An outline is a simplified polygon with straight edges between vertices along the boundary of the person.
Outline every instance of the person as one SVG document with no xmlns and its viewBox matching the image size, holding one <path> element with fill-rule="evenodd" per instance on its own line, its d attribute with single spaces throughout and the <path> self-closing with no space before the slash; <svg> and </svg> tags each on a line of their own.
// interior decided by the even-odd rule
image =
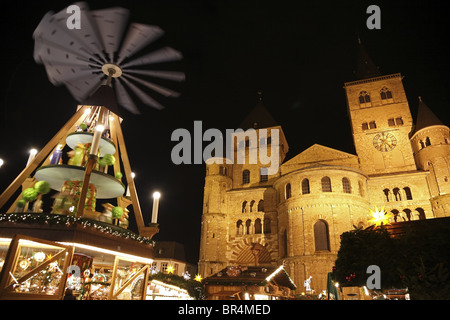
<svg viewBox="0 0 450 320">
<path fill-rule="evenodd" d="M 65 293 L 64 300 L 76 300 L 76 298 L 73 294 L 73 293 L 72 289 L 66 289 Z"/>
</svg>

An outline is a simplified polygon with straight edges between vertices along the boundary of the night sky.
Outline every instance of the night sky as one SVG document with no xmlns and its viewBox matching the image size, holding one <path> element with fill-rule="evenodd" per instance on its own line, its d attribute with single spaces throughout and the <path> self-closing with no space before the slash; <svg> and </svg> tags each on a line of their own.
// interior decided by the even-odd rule
<svg viewBox="0 0 450 320">
<path fill-rule="evenodd" d="M 414 119 L 419 95 L 445 124 L 450 124 L 449 42 L 450 26 L 450 7 L 443 1 L 217 1 L 168 0 L 164 1 L 87 1 L 92 10 L 120 6 L 131 10 L 130 21 L 160 26 L 166 34 L 141 52 L 149 52 L 163 46 L 170 46 L 183 53 L 183 61 L 166 64 L 160 68 L 186 72 L 186 82 L 157 82 L 181 93 L 178 99 L 161 98 L 157 93 L 151 95 L 166 107 L 162 112 L 139 104 L 142 115 L 132 115 L 123 110 L 124 121 L 122 126 L 145 222 L 150 222 L 152 207 L 151 193 L 158 189 L 162 194 L 159 213 L 160 232 L 154 240 L 172 240 L 184 243 L 189 261 L 196 262 L 198 258 L 205 164 L 175 166 L 171 160 L 171 150 L 177 143 L 171 141 L 171 133 L 178 128 L 185 128 L 193 133 L 194 120 L 202 120 L 204 131 L 210 128 L 235 129 L 257 103 L 257 91 L 262 91 L 264 104 L 284 130 L 290 147 L 289 159 L 316 143 L 355 154 L 347 113 L 343 83 L 355 80 L 358 35 L 382 74 L 402 73 L 405 77 L 403 81 Z M 0 100 L 0 157 L 6 162 L 0 170 L 0 193 L 4 190 L 24 168 L 31 148 L 41 149 L 75 112 L 77 103 L 64 86 L 56 87 L 49 82 L 43 66 L 34 62 L 32 33 L 47 11 L 59 12 L 74 1 L 44 1 L 3 1 L 1 14 L 2 50 L 2 81 Z M 368 30 L 366 9 L 372 3 L 381 7 L 381 30 Z"/>
</svg>

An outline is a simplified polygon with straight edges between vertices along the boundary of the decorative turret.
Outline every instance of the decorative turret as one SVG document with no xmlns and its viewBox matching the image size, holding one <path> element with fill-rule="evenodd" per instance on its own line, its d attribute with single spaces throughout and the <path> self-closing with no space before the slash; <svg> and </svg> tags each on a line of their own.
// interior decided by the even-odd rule
<svg viewBox="0 0 450 320">
<path fill-rule="evenodd" d="M 450 170 L 449 166 L 450 160 L 450 140 L 449 127 L 443 124 L 436 115 L 432 112 L 419 96 L 419 106 L 415 129 L 410 139 L 414 153 L 415 160 L 418 168 L 430 172 L 427 178 L 432 198 L 430 199 L 436 216 L 450 216 L 450 210 L 447 204 L 450 204 Z"/>
</svg>

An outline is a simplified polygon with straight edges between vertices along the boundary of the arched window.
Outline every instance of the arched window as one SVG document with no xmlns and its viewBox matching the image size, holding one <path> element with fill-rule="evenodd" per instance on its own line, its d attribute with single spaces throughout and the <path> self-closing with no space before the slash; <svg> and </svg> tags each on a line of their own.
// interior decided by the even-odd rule
<svg viewBox="0 0 450 320">
<path fill-rule="evenodd" d="M 386 201 L 389 202 L 390 200 L 390 190 L 386 188 L 386 189 L 383 190 L 383 193 L 384 191 Z"/>
<path fill-rule="evenodd" d="M 399 214 L 399 211 L 395 209 L 394 209 L 390 212 L 393 214 L 394 218 L 394 222 L 400 222 L 402 221 Z"/>
<path fill-rule="evenodd" d="M 264 210 L 264 200 L 260 200 L 258 203 L 258 212 L 263 212 Z"/>
<path fill-rule="evenodd" d="M 395 201 L 400 201 L 402 200 L 400 190 L 399 188 L 395 188 L 394 187 L 393 192 L 395 199 Z"/>
<path fill-rule="evenodd" d="M 430 146 L 431 145 L 430 138 L 428 137 L 426 137 L 425 144 L 425 146 Z"/>
<path fill-rule="evenodd" d="M 251 234 L 251 221 L 252 220 L 248 219 L 245 224 L 246 229 L 245 232 L 247 235 L 250 234 Z"/>
<path fill-rule="evenodd" d="M 253 212 L 253 209 L 255 202 L 253 199 L 250 203 L 250 212 Z"/>
<path fill-rule="evenodd" d="M 421 140 L 419 141 L 420 145 L 420 149 L 426 148 L 425 147 L 425 143 Z"/>
<path fill-rule="evenodd" d="M 255 220 L 255 227 L 254 225 L 255 230 L 255 234 L 261 234 L 262 232 L 262 227 L 261 218 L 260 220 L 259 218 Z"/>
<path fill-rule="evenodd" d="M 328 177 L 323 177 L 321 180 L 322 187 L 322 191 L 325 192 L 332 192 L 331 183 L 331 179 Z"/>
<path fill-rule="evenodd" d="M 413 220 L 413 218 L 411 214 L 411 210 L 409 209 L 404 209 L 403 211 L 407 221 L 409 221 Z"/>
<path fill-rule="evenodd" d="M 404 187 L 406 188 L 403 188 L 405 192 L 406 200 L 412 200 L 413 198 L 412 199 L 412 194 L 410 188 L 408 187 Z"/>
<path fill-rule="evenodd" d="M 330 250 L 329 241 L 329 239 L 328 226 L 326 222 L 322 220 L 318 220 L 314 225 L 314 235 L 315 247 L 315 251 L 319 251 Z"/>
<path fill-rule="evenodd" d="M 388 118 L 388 126 L 395 126 L 395 122 L 394 118 L 390 118 L 389 120 Z"/>
<path fill-rule="evenodd" d="M 285 187 L 285 199 L 287 199 L 291 198 L 291 184 L 289 183 L 287 183 Z"/>
<path fill-rule="evenodd" d="M 226 176 L 227 174 L 227 168 L 223 166 L 220 166 L 219 169 L 219 174 L 222 175 Z"/>
<path fill-rule="evenodd" d="M 247 209 L 246 210 L 247 202 L 248 201 L 244 201 L 242 204 L 242 213 L 246 213 Z"/>
<path fill-rule="evenodd" d="M 301 184 L 302 188 L 302 194 L 310 194 L 310 187 L 309 180 L 305 178 L 306 179 L 303 179 Z"/>
<path fill-rule="evenodd" d="M 370 123 L 369 121 L 369 127 L 370 129 L 374 129 L 377 128 L 376 123 L 375 121 L 371 121 Z"/>
<path fill-rule="evenodd" d="M 242 220 L 238 220 L 236 224 L 236 235 L 242 235 L 243 233 L 243 224 Z"/>
<path fill-rule="evenodd" d="M 264 218 L 264 234 L 270 234 L 271 232 L 271 219 L 269 218 Z"/>
<path fill-rule="evenodd" d="M 383 87 L 380 92 L 381 98 L 382 100 L 391 99 L 392 99 L 392 94 L 390 90 L 386 87 Z"/>
<path fill-rule="evenodd" d="M 362 123 L 362 130 L 368 130 L 369 128 L 369 126 L 367 122 L 363 122 L 365 123 Z"/>
<path fill-rule="evenodd" d="M 242 176 L 242 182 L 243 184 L 247 184 L 250 183 L 250 171 L 248 170 L 244 170 Z"/>
<path fill-rule="evenodd" d="M 370 103 L 371 99 L 370 100 L 370 95 L 365 91 L 361 91 L 359 97 L 359 103 L 361 104 Z"/>
<path fill-rule="evenodd" d="M 414 209 L 419 213 L 419 220 L 425 220 L 426 218 L 424 210 L 425 209 L 419 208 Z"/>
<path fill-rule="evenodd" d="M 260 182 L 264 182 L 268 181 L 268 169 L 266 168 L 261 168 L 260 171 Z"/>
<path fill-rule="evenodd" d="M 350 182 L 348 178 L 344 177 L 343 179 L 342 177 L 342 181 L 343 191 L 345 193 L 351 193 L 351 186 Z"/>
</svg>

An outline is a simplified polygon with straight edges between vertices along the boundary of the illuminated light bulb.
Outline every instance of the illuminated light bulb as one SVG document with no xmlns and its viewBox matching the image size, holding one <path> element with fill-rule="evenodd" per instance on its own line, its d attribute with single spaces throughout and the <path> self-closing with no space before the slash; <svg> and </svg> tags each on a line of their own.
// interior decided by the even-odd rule
<svg viewBox="0 0 450 320">
<path fill-rule="evenodd" d="M 27 162 L 27 166 L 33 161 L 35 157 L 38 152 L 37 150 L 33 148 L 33 150 L 32 148 L 29 152 L 29 157 Z"/>
</svg>

